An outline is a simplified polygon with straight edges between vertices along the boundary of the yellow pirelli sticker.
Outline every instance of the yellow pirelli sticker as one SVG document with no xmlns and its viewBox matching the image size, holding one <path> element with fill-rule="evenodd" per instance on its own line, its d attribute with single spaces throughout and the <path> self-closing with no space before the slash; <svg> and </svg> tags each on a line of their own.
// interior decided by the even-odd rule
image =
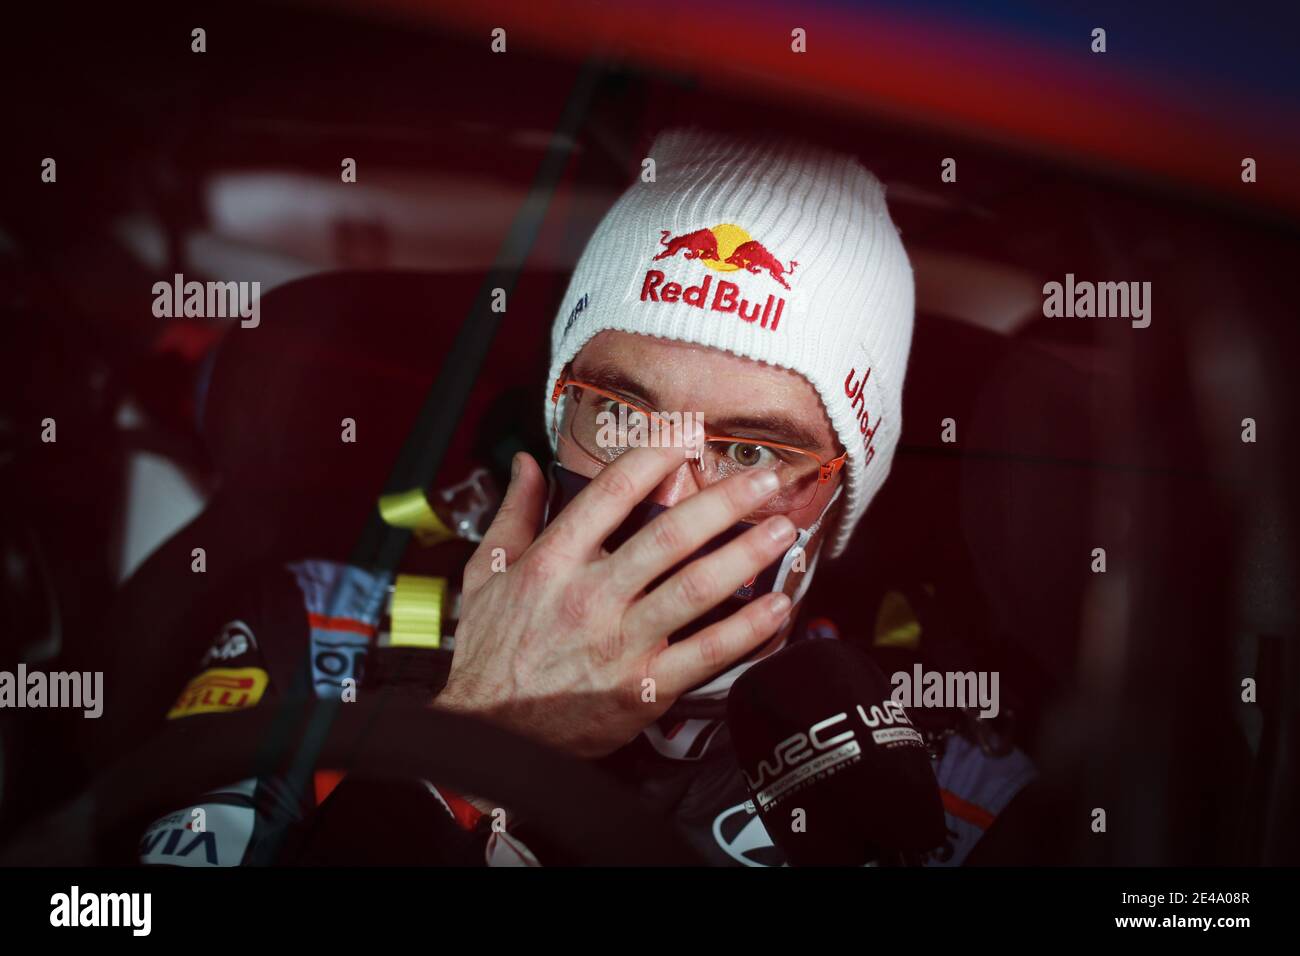
<svg viewBox="0 0 1300 956">
<path fill-rule="evenodd" d="M 259 702 L 269 683 L 268 673 L 260 668 L 215 668 L 204 671 L 189 682 L 167 715 L 167 720 L 199 714 L 229 712 L 253 707 Z"/>
</svg>

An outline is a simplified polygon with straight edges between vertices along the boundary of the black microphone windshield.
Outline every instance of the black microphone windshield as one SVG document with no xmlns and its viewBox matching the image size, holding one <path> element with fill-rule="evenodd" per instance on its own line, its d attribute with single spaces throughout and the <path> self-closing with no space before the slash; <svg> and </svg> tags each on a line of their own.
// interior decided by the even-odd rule
<svg viewBox="0 0 1300 956">
<path fill-rule="evenodd" d="M 813 639 L 797 642 L 748 669 L 732 686 L 728 699 L 728 721 L 733 745 L 754 802 L 773 841 L 792 865 L 859 865 L 932 849 L 944 843 L 945 831 L 942 803 L 925 744 L 901 705 L 892 700 L 890 682 L 863 651 L 835 640 Z"/>
</svg>

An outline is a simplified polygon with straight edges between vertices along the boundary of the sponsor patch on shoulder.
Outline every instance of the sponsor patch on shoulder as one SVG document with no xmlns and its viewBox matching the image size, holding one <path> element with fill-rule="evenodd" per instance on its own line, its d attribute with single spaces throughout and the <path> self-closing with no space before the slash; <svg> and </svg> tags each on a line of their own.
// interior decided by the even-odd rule
<svg viewBox="0 0 1300 956">
<path fill-rule="evenodd" d="M 200 667 L 208 667 L 214 664 L 233 661 L 255 649 L 257 645 L 250 627 L 241 620 L 233 620 L 224 625 L 213 641 L 200 663 Z"/>
<path fill-rule="evenodd" d="M 143 835 L 139 849 L 139 859 L 142 864 L 190 867 L 227 867 L 239 865 L 252 837 L 255 823 L 255 810 L 250 806 L 236 806 L 218 803 L 202 803 L 168 815 L 154 822 Z"/>
<path fill-rule="evenodd" d="M 260 668 L 212 668 L 201 673 L 189 682 L 167 715 L 168 720 L 199 714 L 235 711 L 253 707 L 259 702 L 269 683 L 268 673 Z"/>
</svg>

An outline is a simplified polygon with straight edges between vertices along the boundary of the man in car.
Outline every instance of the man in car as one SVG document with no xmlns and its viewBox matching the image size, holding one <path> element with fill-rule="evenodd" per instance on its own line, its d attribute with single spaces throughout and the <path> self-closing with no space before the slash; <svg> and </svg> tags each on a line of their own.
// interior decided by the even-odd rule
<svg viewBox="0 0 1300 956">
<path fill-rule="evenodd" d="M 536 460 L 520 452 L 502 506 L 464 573 L 462 607 L 449 677 L 432 706 L 471 715 L 608 767 L 676 823 L 701 856 L 718 863 L 778 864 L 782 861 L 750 807 L 721 716 L 728 689 L 745 668 L 796 639 L 795 616 L 821 559 L 838 557 L 890 469 L 901 426 L 901 395 L 913 324 L 913 274 L 878 181 L 852 157 L 779 140 L 739 140 L 694 129 L 662 133 L 648 152 L 656 173 L 630 187 L 600 223 L 577 265 L 553 326 L 546 406 L 555 456 L 549 478 Z M 1022 753 L 994 757 L 957 735 L 934 763 L 948 815 L 950 844 L 930 862 L 958 864 L 1033 773 Z M 354 616 L 374 624 L 385 582 L 359 570 L 308 562 L 293 569 L 317 631 L 330 592 L 356 594 Z M 485 832 L 493 802 L 431 786 L 432 795 L 468 829 L 484 830 L 489 863 L 548 862 L 515 835 Z M 258 838 L 266 782 L 247 781 L 210 806 L 240 807 L 239 834 L 220 863 L 238 862 Z M 202 862 L 183 845 L 155 823 L 141 851 L 147 863 Z M 270 670 L 262 686 L 273 692 L 282 683 L 251 635 L 257 627 L 241 621 L 250 634 L 223 663 Z M 665 425 L 653 442 L 636 425 Z"/>
</svg>

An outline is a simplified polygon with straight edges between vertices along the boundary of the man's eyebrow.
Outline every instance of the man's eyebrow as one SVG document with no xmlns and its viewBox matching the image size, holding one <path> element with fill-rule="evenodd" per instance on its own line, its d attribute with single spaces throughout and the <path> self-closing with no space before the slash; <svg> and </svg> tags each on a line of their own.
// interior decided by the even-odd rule
<svg viewBox="0 0 1300 956">
<path fill-rule="evenodd" d="M 719 419 L 706 417 L 705 424 L 707 433 L 740 438 L 766 439 L 793 446 L 804 450 L 816 452 L 823 450 L 823 444 L 816 434 L 800 422 L 784 414 L 770 414 L 731 416 Z"/>
<path fill-rule="evenodd" d="M 739 438 L 765 439 L 812 451 L 825 451 L 821 438 L 803 423 L 788 415 L 775 412 L 755 415 L 739 415 L 715 418 L 704 415 L 707 433 Z M 612 363 L 600 363 L 581 370 L 574 368 L 574 378 L 633 399 L 639 399 L 656 411 L 674 411 L 658 408 L 654 391 L 627 373 L 624 368 Z"/>
<path fill-rule="evenodd" d="M 652 407 L 657 404 L 654 391 L 625 372 L 624 368 L 612 363 L 602 363 L 580 370 L 575 367 L 573 373 L 574 379 L 620 394 L 628 398 L 639 399 Z"/>
</svg>

